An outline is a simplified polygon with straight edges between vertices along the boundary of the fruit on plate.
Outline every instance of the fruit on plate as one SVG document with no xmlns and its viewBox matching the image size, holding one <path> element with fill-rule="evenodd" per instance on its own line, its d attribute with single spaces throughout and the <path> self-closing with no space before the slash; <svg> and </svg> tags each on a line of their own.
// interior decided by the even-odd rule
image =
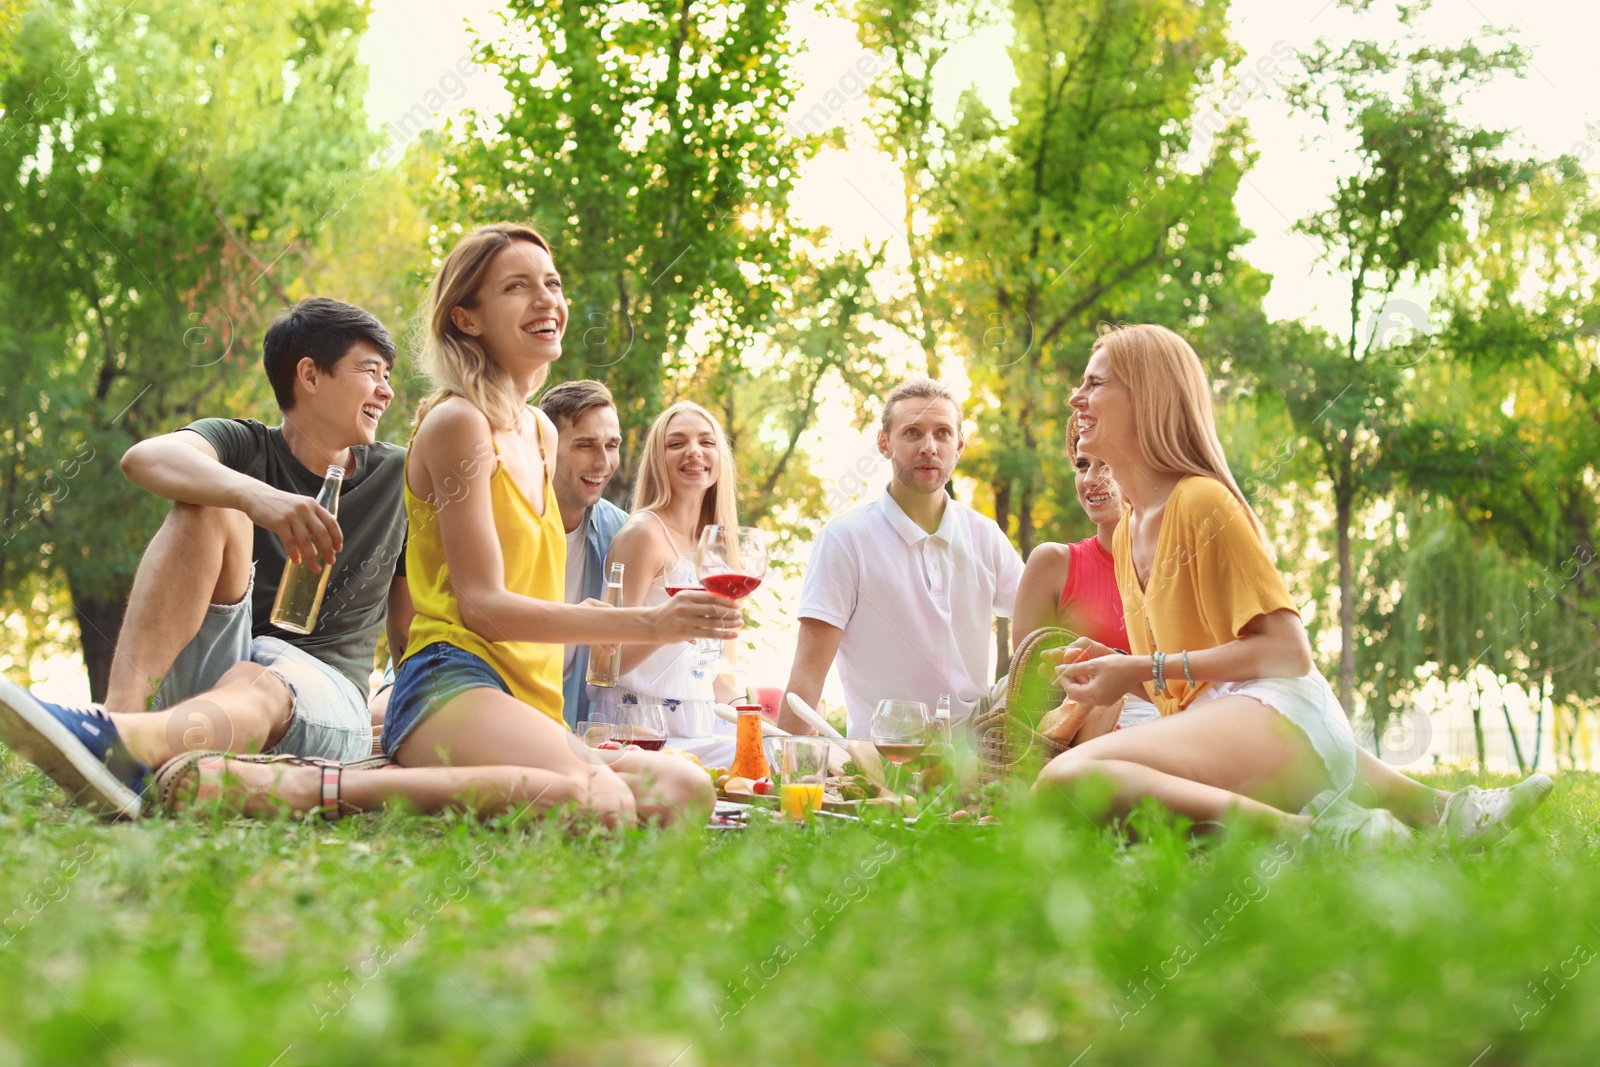
<svg viewBox="0 0 1600 1067">
<path fill-rule="evenodd" d="M 770 777 L 764 777 L 752 783 L 751 792 L 758 795 L 773 795 L 775 791 L 774 785 Z"/>
<path fill-rule="evenodd" d="M 726 782 L 724 787 L 727 793 L 752 793 L 754 783 L 750 778 L 739 776 L 732 776 Z"/>
</svg>

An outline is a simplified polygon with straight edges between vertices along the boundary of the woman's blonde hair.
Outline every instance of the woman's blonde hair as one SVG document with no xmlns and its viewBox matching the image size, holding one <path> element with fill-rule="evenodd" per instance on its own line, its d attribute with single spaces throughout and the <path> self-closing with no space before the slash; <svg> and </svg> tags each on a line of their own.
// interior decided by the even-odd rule
<svg viewBox="0 0 1600 1067">
<path fill-rule="evenodd" d="M 736 528 L 738 524 L 736 497 L 737 475 L 732 453 L 720 423 L 708 410 L 691 401 L 680 401 L 670 406 L 655 419 L 645 438 L 632 500 L 632 513 L 663 507 L 672 501 L 672 491 L 667 470 L 666 445 L 667 428 L 673 417 L 681 413 L 692 413 L 706 420 L 715 436 L 719 458 L 717 481 L 705 493 L 695 531 L 696 538 L 705 525 L 714 524 Z"/>
<path fill-rule="evenodd" d="M 1183 338 L 1169 329 L 1155 324 L 1104 326 L 1090 352 L 1104 351 L 1114 373 L 1130 389 L 1136 434 L 1146 461 L 1159 472 L 1210 477 L 1224 484 L 1242 506 L 1271 555 L 1272 549 L 1261 524 L 1231 473 L 1218 436 L 1209 380 L 1197 354 Z"/>
<path fill-rule="evenodd" d="M 481 340 L 464 332 L 454 323 L 451 312 L 455 307 L 474 308 L 489 265 L 495 255 L 514 241 L 527 241 L 551 253 L 549 242 L 533 227 L 514 223 L 494 223 L 478 228 L 461 239 L 446 258 L 429 289 L 425 310 L 426 333 L 421 354 L 422 368 L 436 387 L 417 407 L 414 421 L 417 425 L 433 406 L 451 396 L 462 396 L 485 414 L 494 430 L 511 431 L 517 427 L 527 407 L 528 397 L 520 396 L 504 370 L 488 356 Z M 539 372 L 534 391 L 541 387 L 548 372 L 546 367 Z"/>
</svg>

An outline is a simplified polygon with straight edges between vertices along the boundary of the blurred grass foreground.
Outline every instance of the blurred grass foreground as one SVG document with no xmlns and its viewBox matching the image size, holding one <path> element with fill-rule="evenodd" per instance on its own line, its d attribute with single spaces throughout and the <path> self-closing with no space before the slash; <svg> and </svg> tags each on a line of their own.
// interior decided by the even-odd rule
<svg viewBox="0 0 1600 1067">
<path fill-rule="evenodd" d="M 591 1064 L 595 1065 L 828 1064 L 1542 1064 L 1593 1062 L 1600 1020 L 1592 1010 L 1600 896 L 1593 825 L 1600 778 L 1570 773 L 1532 822 L 1488 853 L 1340 857 L 1236 832 L 1203 847 L 1160 818 L 1147 820 L 1137 845 L 1022 804 L 999 826 L 757 825 L 739 834 L 686 830 L 571 838 L 555 828 L 367 815 L 328 825 L 227 820 L 104 825 L 64 806 L 48 781 L 11 759 L 0 785 L 6 855 L 0 874 L 0 1064 Z"/>
</svg>

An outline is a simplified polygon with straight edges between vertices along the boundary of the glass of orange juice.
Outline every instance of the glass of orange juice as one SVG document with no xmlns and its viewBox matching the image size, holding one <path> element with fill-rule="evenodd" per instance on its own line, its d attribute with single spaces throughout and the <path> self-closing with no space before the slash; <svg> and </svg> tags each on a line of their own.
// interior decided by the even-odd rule
<svg viewBox="0 0 1600 1067">
<path fill-rule="evenodd" d="M 781 805 L 785 816 L 795 821 L 808 821 L 812 812 L 821 810 L 828 763 L 828 740 L 816 737 L 790 737 L 783 740 Z"/>
</svg>

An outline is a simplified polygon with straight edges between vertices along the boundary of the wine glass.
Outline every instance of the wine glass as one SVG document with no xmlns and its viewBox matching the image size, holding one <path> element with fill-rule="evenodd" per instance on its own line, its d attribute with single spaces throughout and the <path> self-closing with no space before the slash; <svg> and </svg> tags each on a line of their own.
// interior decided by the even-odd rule
<svg viewBox="0 0 1600 1067">
<path fill-rule="evenodd" d="M 665 707 L 660 704 L 621 704 L 616 707 L 611 737 L 625 745 L 651 751 L 659 751 L 666 743 Z"/>
<path fill-rule="evenodd" d="M 749 527 L 735 527 L 712 524 L 703 529 L 697 546 L 695 564 L 702 587 L 715 594 L 737 600 L 747 597 L 760 586 L 767 570 L 768 556 L 765 532 Z"/>
<path fill-rule="evenodd" d="M 870 726 L 871 738 L 879 754 L 890 763 L 901 766 L 920 756 L 930 741 L 931 726 L 926 705 L 919 701 L 895 699 L 884 699 L 879 702 L 871 717 Z M 921 792 L 921 771 L 911 771 L 914 792 Z"/>
<path fill-rule="evenodd" d="M 704 589 L 696 572 L 694 561 L 686 555 L 678 555 L 668 567 L 664 576 L 664 583 L 667 593 L 672 596 L 684 591 Z M 699 653 L 710 655 L 722 653 L 722 643 L 714 638 L 698 638 L 691 642 Z"/>
</svg>

